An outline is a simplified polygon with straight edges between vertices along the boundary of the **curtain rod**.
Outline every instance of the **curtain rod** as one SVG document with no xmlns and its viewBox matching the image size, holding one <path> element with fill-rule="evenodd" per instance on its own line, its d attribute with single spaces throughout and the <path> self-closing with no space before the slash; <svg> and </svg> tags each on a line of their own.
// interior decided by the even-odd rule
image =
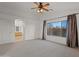
<svg viewBox="0 0 79 59">
<path fill-rule="evenodd" d="M 48 21 L 59 18 L 67 17 L 69 15 L 64 15 L 66 16 L 62 16 L 50 19 L 44 21 Z M 77 14 L 75 15 L 79 14 L 79 13 L 74 13 L 72 14 L 68 14 L 70 15 Z"/>
</svg>

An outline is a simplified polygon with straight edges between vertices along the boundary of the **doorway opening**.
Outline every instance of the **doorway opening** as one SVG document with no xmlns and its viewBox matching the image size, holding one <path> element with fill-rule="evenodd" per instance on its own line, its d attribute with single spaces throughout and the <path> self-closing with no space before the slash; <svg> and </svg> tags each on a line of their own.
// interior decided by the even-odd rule
<svg viewBox="0 0 79 59">
<path fill-rule="evenodd" d="M 15 22 L 15 37 L 16 41 L 20 41 L 24 39 L 24 22 L 22 20 L 18 19 L 16 19 Z"/>
</svg>

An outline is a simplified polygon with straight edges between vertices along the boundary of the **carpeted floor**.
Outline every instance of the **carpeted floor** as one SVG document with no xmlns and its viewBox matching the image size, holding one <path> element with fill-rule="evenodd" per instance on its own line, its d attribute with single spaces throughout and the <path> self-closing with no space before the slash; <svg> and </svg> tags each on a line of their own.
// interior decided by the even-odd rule
<svg viewBox="0 0 79 59">
<path fill-rule="evenodd" d="M 70 48 L 62 44 L 58 44 L 54 42 L 43 40 L 28 40 L 19 42 L 15 43 L 11 43 L 5 44 L 0 45 L 0 56 L 3 57 L 1 56 L 5 57 L 3 56 L 8 57 L 74 57 L 79 56 L 79 48 Z"/>
</svg>

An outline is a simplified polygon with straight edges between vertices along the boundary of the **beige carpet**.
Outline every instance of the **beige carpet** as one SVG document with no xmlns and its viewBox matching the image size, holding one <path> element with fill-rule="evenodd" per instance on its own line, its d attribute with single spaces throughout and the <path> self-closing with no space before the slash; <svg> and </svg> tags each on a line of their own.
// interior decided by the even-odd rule
<svg viewBox="0 0 79 59">
<path fill-rule="evenodd" d="M 12 43 L 0 45 L 0 56 L 3 57 L 1 56 L 9 57 L 7 56 L 11 57 L 15 56 L 14 57 L 16 56 L 17 57 L 72 57 L 79 56 L 79 48 L 74 48 L 76 49 L 67 47 L 66 46 L 62 44 L 58 44 L 54 42 L 47 41 L 43 40 L 27 40 L 29 41 L 25 40 L 27 41 L 16 42 L 18 43 Z"/>
</svg>

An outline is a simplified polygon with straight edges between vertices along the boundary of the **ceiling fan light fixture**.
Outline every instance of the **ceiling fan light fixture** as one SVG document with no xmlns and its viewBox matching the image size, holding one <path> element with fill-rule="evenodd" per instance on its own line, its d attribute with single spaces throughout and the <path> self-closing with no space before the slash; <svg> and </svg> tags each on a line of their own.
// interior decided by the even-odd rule
<svg viewBox="0 0 79 59">
<path fill-rule="evenodd" d="M 50 4 L 48 3 L 43 3 L 41 2 L 37 3 L 39 2 L 34 2 L 34 5 L 37 7 L 31 9 L 36 9 L 36 12 L 39 13 L 43 13 L 45 11 L 49 12 L 47 11 L 51 10 L 48 8 Z"/>
<path fill-rule="evenodd" d="M 43 12 L 43 9 L 39 10 L 42 12 Z"/>
<path fill-rule="evenodd" d="M 37 10 L 38 14 L 40 11 L 41 10 Z"/>
<path fill-rule="evenodd" d="M 45 10 L 41 9 L 38 9 L 37 12 L 39 13 L 41 13 Z"/>
</svg>

